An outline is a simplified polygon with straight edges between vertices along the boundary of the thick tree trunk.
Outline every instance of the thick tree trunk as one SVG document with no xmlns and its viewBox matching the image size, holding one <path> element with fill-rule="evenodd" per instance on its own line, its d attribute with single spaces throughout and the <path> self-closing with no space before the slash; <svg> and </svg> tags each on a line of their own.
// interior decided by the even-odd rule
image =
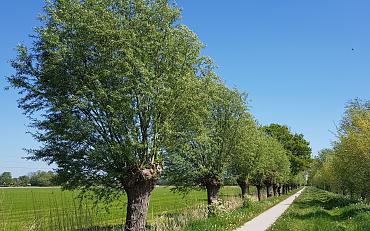
<svg viewBox="0 0 370 231">
<path fill-rule="evenodd" d="M 271 184 L 266 184 L 266 194 L 268 198 L 272 196 L 271 189 Z"/>
<path fill-rule="evenodd" d="M 146 220 L 148 207 L 151 193 L 154 188 L 154 184 L 144 182 L 146 183 L 136 185 L 136 187 L 126 189 L 127 196 L 128 200 L 127 209 L 126 222 L 125 231 L 144 231 L 145 229 Z"/>
<path fill-rule="evenodd" d="M 256 185 L 257 191 L 258 202 L 259 201 L 261 201 L 261 190 L 262 186 L 260 185 Z"/>
<path fill-rule="evenodd" d="M 213 208 L 212 209 L 212 204 L 214 204 L 218 199 L 219 193 L 221 186 L 221 184 L 215 179 L 208 179 L 205 185 L 207 191 L 208 209 L 208 216 L 212 216 L 216 215 L 213 213 L 215 212 Z"/>
<path fill-rule="evenodd" d="M 214 203 L 214 202 L 218 200 L 218 196 L 220 188 L 221 188 L 220 184 L 210 184 L 206 186 L 207 192 L 208 205 L 210 205 Z"/>
<path fill-rule="evenodd" d="M 241 189 L 241 197 L 244 198 L 245 198 L 245 196 L 249 194 L 249 183 L 248 185 L 247 181 L 243 180 L 238 180 L 237 182 Z"/>
<path fill-rule="evenodd" d="M 277 190 L 278 186 L 275 184 L 273 184 L 273 195 L 276 196 L 277 194 Z"/>
<path fill-rule="evenodd" d="M 281 196 L 281 188 L 282 188 L 280 183 L 277 188 L 278 196 Z"/>
<path fill-rule="evenodd" d="M 127 211 L 126 218 L 125 231 L 145 231 L 146 220 L 151 193 L 155 186 L 162 171 L 161 166 L 154 166 L 151 168 L 140 170 L 137 169 L 132 171 L 131 174 L 124 183 L 124 188 L 127 195 L 128 200 L 127 205 Z"/>
</svg>

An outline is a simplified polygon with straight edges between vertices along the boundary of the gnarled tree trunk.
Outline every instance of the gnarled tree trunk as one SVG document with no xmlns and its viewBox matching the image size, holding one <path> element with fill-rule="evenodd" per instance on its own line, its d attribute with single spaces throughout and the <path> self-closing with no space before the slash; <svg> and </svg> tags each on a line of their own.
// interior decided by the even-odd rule
<svg viewBox="0 0 370 231">
<path fill-rule="evenodd" d="M 207 192 L 208 208 L 208 214 L 209 216 L 213 216 L 214 215 L 214 211 L 211 207 L 211 205 L 215 203 L 218 199 L 219 193 L 221 187 L 221 183 L 215 178 L 208 178 L 203 183 L 206 188 Z"/>
<path fill-rule="evenodd" d="M 218 196 L 220 188 L 220 185 L 211 185 L 211 184 L 206 186 L 207 192 L 208 205 L 210 205 L 214 203 L 214 202 L 218 200 Z"/>
<path fill-rule="evenodd" d="M 124 188 L 128 198 L 125 231 L 145 231 L 146 220 L 147 216 L 148 207 L 150 199 L 151 194 L 157 182 L 162 171 L 161 166 L 153 166 L 153 167 L 146 169 L 141 170 L 137 169 L 131 172 L 129 177 L 124 182 Z"/>
<path fill-rule="evenodd" d="M 271 197 L 272 196 L 271 189 L 271 184 L 267 183 L 266 186 L 266 193 L 267 197 Z"/>
<path fill-rule="evenodd" d="M 249 185 L 246 180 L 237 180 L 237 182 L 241 189 L 241 197 L 244 198 L 245 198 L 245 196 L 249 194 Z"/>
<path fill-rule="evenodd" d="M 277 188 L 278 195 L 281 196 L 281 193 L 282 187 L 280 183 Z"/>
<path fill-rule="evenodd" d="M 273 195 L 276 196 L 277 194 L 277 188 L 278 188 L 277 184 L 273 184 L 272 188 L 273 186 Z"/>
<path fill-rule="evenodd" d="M 257 191 L 258 202 L 259 201 L 261 201 L 261 192 L 262 186 L 260 185 L 256 185 Z"/>
</svg>

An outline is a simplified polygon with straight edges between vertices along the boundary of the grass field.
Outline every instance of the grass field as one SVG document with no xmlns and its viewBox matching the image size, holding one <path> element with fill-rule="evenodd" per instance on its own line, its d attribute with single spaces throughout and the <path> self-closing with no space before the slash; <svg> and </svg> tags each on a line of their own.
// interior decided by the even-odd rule
<svg viewBox="0 0 370 231">
<path fill-rule="evenodd" d="M 301 195 L 276 223 L 270 228 L 270 231 L 340 231 L 344 230 L 349 231 L 370 231 L 370 205 L 355 201 L 343 196 L 314 188 L 311 187 L 306 190 Z"/>
<path fill-rule="evenodd" d="M 0 189 L 0 231 L 47 230 L 80 230 L 87 227 L 99 226 L 102 227 L 123 224 L 126 210 L 126 197 L 124 196 L 110 205 L 108 212 L 102 204 L 92 208 L 92 201 L 84 201 L 81 205 L 76 192 L 68 191 L 63 191 L 58 188 L 34 188 L 30 189 L 24 188 L 9 189 Z M 206 205 L 206 195 L 205 191 L 193 191 L 184 197 L 183 195 L 174 193 L 167 187 L 156 187 L 151 198 L 148 214 L 148 219 L 149 223 L 164 214 L 173 214 L 178 213 L 186 209 L 202 205 Z M 226 200 L 239 194 L 239 187 L 224 187 L 221 192 L 221 196 Z"/>
</svg>

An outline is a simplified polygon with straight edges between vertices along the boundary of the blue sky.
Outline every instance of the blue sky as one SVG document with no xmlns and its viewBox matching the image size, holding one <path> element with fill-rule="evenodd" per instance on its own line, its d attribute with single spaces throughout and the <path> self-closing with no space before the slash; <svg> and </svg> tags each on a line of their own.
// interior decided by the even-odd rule
<svg viewBox="0 0 370 231">
<path fill-rule="evenodd" d="M 183 9 L 183 22 L 193 30 L 207 46 L 203 53 L 213 58 L 218 67 L 217 73 L 224 78 L 228 86 L 237 88 L 248 93 L 252 113 L 261 124 L 278 123 L 287 125 L 295 132 L 303 133 L 306 139 L 310 141 L 314 154 L 322 148 L 328 147 L 335 138 L 333 133 L 342 116 L 346 102 L 355 98 L 370 99 L 370 1 L 319 0 L 303 1 L 290 0 L 278 1 L 257 0 L 251 1 L 233 0 L 225 1 L 203 0 L 178 0 L 177 4 Z M 37 147 L 31 136 L 26 134 L 28 121 L 16 105 L 17 94 L 14 90 L 4 91 L 3 89 L 7 84 L 4 77 L 12 73 L 8 61 L 15 56 L 15 46 L 20 43 L 30 44 L 31 40 L 28 36 L 39 23 L 36 16 L 42 12 L 43 1 L 39 0 L 28 1 L 22 0 L 3 1 L 0 10 L 0 97 L 1 113 L 0 146 L 0 172 L 11 171 L 16 176 L 40 169 L 45 170 L 50 168 L 43 163 L 23 160 L 20 158 L 27 155 L 21 148 Z"/>
</svg>

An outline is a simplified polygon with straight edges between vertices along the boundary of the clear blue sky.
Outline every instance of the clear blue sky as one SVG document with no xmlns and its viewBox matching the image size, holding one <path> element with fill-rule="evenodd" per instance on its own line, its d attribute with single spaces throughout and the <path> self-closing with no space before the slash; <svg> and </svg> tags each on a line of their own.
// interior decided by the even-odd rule
<svg viewBox="0 0 370 231">
<path fill-rule="evenodd" d="M 256 0 L 252 1 L 236 0 L 225 1 L 203 0 L 179 0 L 178 4 L 183 10 L 183 22 L 199 35 L 200 39 L 208 46 L 203 53 L 212 57 L 219 67 L 218 72 L 225 80 L 228 85 L 248 92 L 252 113 L 261 124 L 277 123 L 286 124 L 295 132 L 303 133 L 310 142 L 314 154 L 322 148 L 329 147 L 331 141 L 335 139 L 333 132 L 343 114 L 345 103 L 354 98 L 370 99 L 370 2 L 366 0 L 361 1 L 353 0 L 321 0 L 299 1 L 293 0 L 277 1 L 273 0 L 267 1 Z M 44 163 L 27 161 L 20 159 L 27 154 L 21 148 L 37 147 L 31 136 L 26 134 L 28 121 L 18 108 L 16 102 L 17 96 L 15 92 L 2 90 L 7 84 L 3 77 L 13 73 L 7 61 L 15 56 L 14 48 L 19 42 L 30 44 L 29 35 L 38 23 L 36 16 L 42 12 L 43 1 L 39 0 L 14 0 L 2 2 L 0 10 L 0 97 L 1 113 L 0 146 L 0 172 L 11 171 L 16 176 L 40 169 L 49 169 Z"/>
</svg>

